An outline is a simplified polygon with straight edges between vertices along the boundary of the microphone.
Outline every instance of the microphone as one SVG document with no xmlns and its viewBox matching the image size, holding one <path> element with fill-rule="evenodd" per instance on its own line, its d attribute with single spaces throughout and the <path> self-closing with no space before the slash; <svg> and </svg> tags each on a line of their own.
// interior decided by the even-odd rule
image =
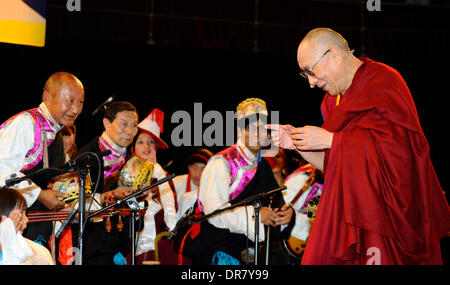
<svg viewBox="0 0 450 285">
<path fill-rule="evenodd" d="M 253 202 L 263 198 L 269 196 L 276 194 L 276 193 L 284 190 L 288 188 L 286 186 L 282 186 L 280 187 L 266 192 L 262 192 L 251 196 L 245 199 L 241 200 L 240 200 L 237 198 L 234 199 L 228 202 L 232 206 L 241 205 L 245 205 Z"/>
<path fill-rule="evenodd" d="M 106 105 L 114 100 L 115 96 L 110 96 L 107 100 L 97 107 L 91 114 L 93 116 L 94 116 L 98 113 L 100 109 Z"/>
<path fill-rule="evenodd" d="M 90 156 L 91 153 L 83 153 L 74 160 L 67 162 L 61 166 L 57 167 L 43 168 L 36 171 L 30 174 L 21 177 L 17 177 L 13 174 L 10 179 L 5 180 L 5 186 L 9 187 L 21 182 L 22 181 L 39 177 L 40 178 L 44 177 L 49 180 L 60 175 L 70 172 L 76 171 L 76 167 L 81 166 L 90 162 L 92 158 Z M 110 149 L 105 151 L 98 152 L 94 154 L 100 158 L 107 155 L 111 154 Z"/>
<path fill-rule="evenodd" d="M 7 179 L 5 182 L 5 187 L 10 187 L 21 182 L 21 181 L 28 180 L 32 180 L 35 178 L 43 178 L 43 177 L 49 180 L 62 174 L 66 173 L 60 169 L 56 168 L 43 168 L 25 176 L 19 177 L 18 178 L 16 174 L 11 175 L 11 178 Z"/>
<path fill-rule="evenodd" d="M 170 235 L 168 236 L 168 240 L 172 240 L 180 229 L 186 226 L 189 226 L 196 222 L 196 219 L 193 214 L 194 212 L 194 207 L 191 207 L 186 211 L 178 221 L 172 231 L 170 231 Z"/>
<path fill-rule="evenodd" d="M 58 239 L 66 227 L 73 219 L 77 213 L 78 210 L 79 209 L 74 207 L 74 208 L 66 220 L 61 226 L 58 231 L 55 235 L 55 238 Z"/>
<path fill-rule="evenodd" d="M 166 165 L 161 168 L 165 169 L 172 165 L 173 164 L 173 160 L 170 160 Z"/>
</svg>

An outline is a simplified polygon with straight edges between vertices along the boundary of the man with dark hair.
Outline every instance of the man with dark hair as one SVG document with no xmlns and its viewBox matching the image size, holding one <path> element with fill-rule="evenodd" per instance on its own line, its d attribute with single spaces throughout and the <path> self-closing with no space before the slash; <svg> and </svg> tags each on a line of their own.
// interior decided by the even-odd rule
<svg viewBox="0 0 450 285">
<path fill-rule="evenodd" d="M 39 107 L 22 112 L 9 119 L 0 126 L 0 185 L 4 185 L 7 178 L 22 176 L 32 173 L 42 168 L 59 166 L 64 163 L 63 144 L 59 132 L 63 126 L 72 126 L 77 117 L 82 111 L 84 99 L 84 87 L 77 77 L 67 72 L 58 72 L 51 75 L 45 84 L 42 96 L 42 102 Z M 40 210 L 44 211 L 61 209 L 66 205 L 60 200 L 64 195 L 56 191 L 47 190 L 47 181 L 43 179 L 34 179 L 33 183 L 25 181 L 11 187 L 22 193 L 26 200 L 29 210 Z M 52 227 L 51 222 L 31 224 L 25 231 L 25 236 L 33 240 L 39 239 L 42 244 L 46 246 L 50 236 Z"/>
<path fill-rule="evenodd" d="M 93 181 L 92 190 L 98 184 L 97 193 L 94 197 L 101 205 L 111 194 L 115 199 L 119 199 L 124 195 L 128 195 L 132 193 L 133 187 L 116 187 L 120 171 L 126 160 L 126 149 L 132 141 L 138 130 L 138 114 L 136 108 L 129 102 L 117 101 L 109 104 L 105 109 L 103 115 L 103 125 L 105 130 L 101 136 L 95 138 L 88 144 L 81 148 L 76 156 L 86 152 L 92 152 L 96 153 L 102 151 L 110 150 L 111 154 L 103 157 L 103 163 L 99 170 L 94 162 L 91 172 L 91 179 L 97 177 L 98 170 L 101 173 L 99 181 Z M 96 222 L 88 222 L 83 234 L 83 264 L 106 264 L 123 263 L 128 250 L 129 240 L 127 227 L 129 222 L 125 219 L 121 222 L 124 226 L 121 232 L 117 227 L 118 222 L 118 217 L 111 217 L 111 232 L 108 233 L 105 228 L 107 226 L 103 220 Z M 78 241 L 78 230 L 74 230 L 73 240 Z"/>
<path fill-rule="evenodd" d="M 51 255 L 48 249 L 41 245 L 23 237 L 22 234 L 27 225 L 28 219 L 26 215 L 27 203 L 25 199 L 21 193 L 13 189 L 0 187 L 0 265 L 53 265 L 54 263 Z"/>
<path fill-rule="evenodd" d="M 203 171 L 208 161 L 213 155 L 213 153 L 207 149 L 203 148 L 199 148 L 194 151 L 187 159 L 187 163 L 188 173 L 174 177 L 173 182 L 173 187 L 175 188 L 178 208 L 177 211 L 177 219 L 181 218 L 185 211 L 194 205 L 197 199 L 198 188 L 200 183 L 200 179 Z"/>
</svg>

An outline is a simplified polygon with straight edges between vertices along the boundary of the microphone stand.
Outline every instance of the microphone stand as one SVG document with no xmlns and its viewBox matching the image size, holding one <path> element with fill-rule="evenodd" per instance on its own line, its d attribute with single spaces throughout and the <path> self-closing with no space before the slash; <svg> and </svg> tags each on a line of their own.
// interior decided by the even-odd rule
<svg viewBox="0 0 450 285">
<path fill-rule="evenodd" d="M 135 201 L 130 200 L 126 201 L 129 209 L 130 209 L 130 214 L 131 218 L 129 222 L 130 222 L 130 239 L 132 240 L 131 249 L 131 265 L 135 265 L 136 244 L 136 238 L 135 240 L 136 233 L 135 226 L 136 212 L 139 207 L 136 200 L 137 199 L 131 198 Z M 148 201 L 144 201 L 145 204 Z M 144 206 L 145 208 L 148 206 Z"/>
<path fill-rule="evenodd" d="M 85 212 L 86 191 L 85 184 L 85 180 L 90 171 L 92 158 L 78 161 L 71 161 L 65 165 L 67 167 L 63 169 L 55 168 L 44 168 L 23 177 L 13 177 L 5 181 L 5 186 L 9 187 L 18 183 L 24 180 L 31 179 L 41 176 L 45 176 L 48 180 L 66 173 L 77 171 L 78 173 L 80 185 L 78 208 L 80 229 L 78 239 L 79 245 L 78 264 L 76 259 L 76 264 L 82 265 L 83 239 L 84 227 L 85 221 L 87 218 Z M 58 231 L 57 236 L 61 234 L 64 228 L 74 217 L 77 211 L 75 208 Z M 101 156 L 107 155 L 112 152 L 110 150 L 97 153 L 93 153 L 99 160 Z M 87 153 L 87 156 L 92 153 Z"/>
<path fill-rule="evenodd" d="M 262 205 L 260 200 L 268 196 L 271 196 L 287 188 L 286 186 L 282 186 L 273 190 L 257 194 L 249 197 L 241 201 L 224 208 L 217 209 L 209 214 L 203 216 L 199 218 L 188 217 L 187 221 L 181 223 L 176 225 L 169 238 L 170 239 L 175 235 L 179 228 L 186 226 L 189 226 L 193 223 L 197 223 L 202 222 L 211 217 L 226 211 L 233 209 L 237 207 L 247 205 L 252 203 L 255 208 L 255 265 L 258 265 L 257 259 L 258 257 L 259 235 L 259 226 L 260 210 Z"/>
<path fill-rule="evenodd" d="M 255 236 L 254 255 L 254 261 L 255 265 L 258 265 L 258 260 L 259 256 L 258 252 L 259 246 L 259 228 L 260 214 L 260 210 L 262 206 L 260 200 L 255 200 L 253 204 L 255 213 Z"/>
<path fill-rule="evenodd" d="M 270 240 L 271 230 L 271 226 L 268 226 L 267 229 L 266 237 L 265 252 L 265 264 L 263 265 L 269 265 L 270 246 Z M 271 208 L 273 197 L 272 195 L 270 198 L 269 196 L 270 201 L 269 203 L 269 207 Z"/>
<path fill-rule="evenodd" d="M 67 172 L 73 171 L 74 169 L 78 172 L 80 187 L 79 191 L 78 206 L 78 210 L 73 211 L 68 217 L 60 229 L 57 234 L 59 238 L 59 236 L 65 228 L 75 216 L 75 213 L 78 211 L 79 217 L 78 249 L 78 256 L 78 260 L 75 260 L 75 264 L 82 265 L 83 261 L 83 238 L 85 222 L 87 218 L 85 211 L 86 195 L 86 184 L 85 186 L 86 177 L 90 174 L 90 170 L 92 162 L 92 158 L 89 159 L 81 160 L 77 162 L 69 162 L 70 168 L 65 170 Z M 102 162 L 101 156 L 107 155 L 112 151 L 108 151 L 110 150 L 94 154 L 93 155 Z M 79 155 L 80 159 L 83 156 L 89 157 L 90 153 Z"/>
<path fill-rule="evenodd" d="M 131 218 L 130 223 L 131 223 L 130 227 L 132 244 L 131 249 L 131 265 L 135 265 L 135 253 L 136 249 L 135 232 L 135 222 L 136 208 L 134 207 L 130 207 L 131 214 Z"/>
<path fill-rule="evenodd" d="M 79 249 L 78 258 L 78 264 L 82 266 L 83 246 L 83 238 L 85 219 L 86 218 L 85 213 L 85 203 L 86 199 L 85 190 L 85 180 L 87 176 L 90 172 L 90 164 L 86 164 L 86 166 L 84 167 L 80 167 L 77 169 L 79 177 L 80 184 L 79 197 L 78 209 L 79 215 L 79 228 L 78 245 Z M 75 261 L 76 263 L 77 265 L 77 261 Z"/>
<path fill-rule="evenodd" d="M 135 197 L 140 195 L 146 191 L 166 182 L 174 178 L 175 174 L 170 175 L 157 181 L 153 184 L 143 188 L 127 196 L 120 200 L 118 200 L 114 203 L 92 213 L 87 216 L 87 220 L 93 217 L 114 207 L 120 206 L 122 204 Z M 130 207 L 130 203 L 127 203 L 130 209 L 132 226 L 131 227 L 131 234 L 132 246 L 131 244 L 132 252 L 132 256 L 131 261 L 133 266 L 135 263 L 135 250 L 136 246 L 135 241 L 135 229 L 134 222 L 135 224 L 134 218 L 135 220 L 136 207 Z"/>
</svg>

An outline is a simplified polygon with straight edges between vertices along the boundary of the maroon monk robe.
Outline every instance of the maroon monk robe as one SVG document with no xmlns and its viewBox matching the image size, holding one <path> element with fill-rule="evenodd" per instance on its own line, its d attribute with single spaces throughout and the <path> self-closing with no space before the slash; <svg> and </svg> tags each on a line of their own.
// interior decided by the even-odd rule
<svg viewBox="0 0 450 285">
<path fill-rule="evenodd" d="M 325 182 L 315 221 L 312 228 L 301 264 L 442 264 L 439 240 L 450 230 L 450 210 L 430 159 L 429 146 L 420 125 L 415 105 L 408 87 L 399 73 L 390 67 L 363 57 L 363 63 L 356 72 L 351 85 L 337 107 L 335 96 L 326 95 L 322 103 L 322 110 L 325 121 L 322 127 L 334 133 L 331 149 L 325 152 L 324 168 Z"/>
</svg>

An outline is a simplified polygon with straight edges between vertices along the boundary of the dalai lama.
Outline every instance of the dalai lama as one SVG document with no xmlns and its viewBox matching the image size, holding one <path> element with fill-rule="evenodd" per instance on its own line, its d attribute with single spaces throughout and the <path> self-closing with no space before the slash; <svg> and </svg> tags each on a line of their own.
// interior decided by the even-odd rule
<svg viewBox="0 0 450 285">
<path fill-rule="evenodd" d="M 300 74 L 307 79 L 311 88 L 318 87 L 326 92 L 321 106 L 324 120 L 322 127 L 308 126 L 296 128 L 290 125 L 270 125 L 274 142 L 284 148 L 297 150 L 307 161 L 324 171 L 325 183 L 316 215 L 301 264 L 337 265 L 342 264 L 380 264 L 384 265 L 401 264 L 442 264 L 440 241 L 450 230 L 450 210 L 430 159 L 430 149 L 420 125 L 416 108 L 411 93 L 401 75 L 393 68 L 367 58 L 358 58 L 353 55 L 346 40 L 339 33 L 327 28 L 317 28 L 308 33 L 298 47 L 298 62 L 301 70 Z"/>
</svg>

